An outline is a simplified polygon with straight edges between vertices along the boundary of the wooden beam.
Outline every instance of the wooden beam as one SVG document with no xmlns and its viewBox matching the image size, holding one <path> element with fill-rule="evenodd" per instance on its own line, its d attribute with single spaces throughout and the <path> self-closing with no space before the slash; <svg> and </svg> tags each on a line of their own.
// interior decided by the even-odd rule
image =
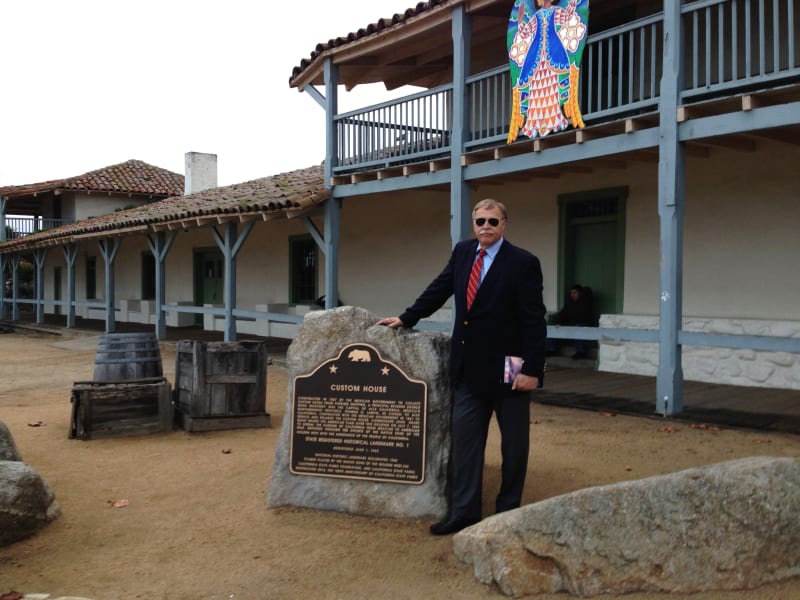
<svg viewBox="0 0 800 600">
<path fill-rule="evenodd" d="M 749 111 L 760 107 L 764 105 L 760 98 L 756 96 L 750 94 L 742 96 L 741 106 L 743 111 Z"/>
<path fill-rule="evenodd" d="M 423 173 L 428 172 L 428 167 L 427 163 L 422 163 L 418 164 L 410 165 L 403 166 L 403 175 L 406 176 L 414 174 Z"/>
<path fill-rule="evenodd" d="M 368 172 L 354 173 L 350 175 L 350 183 L 353 184 L 361 183 L 362 182 L 373 181 L 377 178 L 374 171 L 366 171 Z"/>
<path fill-rule="evenodd" d="M 377 171 L 377 180 L 381 181 L 390 178 L 402 175 L 402 167 L 395 167 L 393 168 L 387 168 L 381 169 Z"/>
<path fill-rule="evenodd" d="M 651 128 L 656 125 L 653 121 L 651 116 L 644 116 L 640 118 L 630 118 L 625 120 L 624 125 L 624 129 L 625 133 L 631 133 L 642 130 Z"/>
<path fill-rule="evenodd" d="M 494 155 L 494 150 L 486 150 L 482 151 L 476 151 L 461 155 L 461 166 L 464 167 L 474 164 L 481 163 L 493 159 Z"/>
</svg>

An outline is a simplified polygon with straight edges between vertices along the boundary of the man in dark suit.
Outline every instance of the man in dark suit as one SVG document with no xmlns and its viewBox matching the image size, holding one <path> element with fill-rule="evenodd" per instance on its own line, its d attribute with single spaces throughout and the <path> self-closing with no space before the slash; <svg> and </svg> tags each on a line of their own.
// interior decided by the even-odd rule
<svg viewBox="0 0 800 600">
<path fill-rule="evenodd" d="M 476 240 L 462 241 L 456 245 L 445 268 L 401 316 L 382 319 L 378 323 L 392 328 L 411 327 L 440 308 L 450 296 L 454 296 L 455 319 L 452 336 L 451 375 L 454 393 L 451 426 L 452 445 L 451 466 L 452 485 L 450 514 L 430 527 L 431 534 L 444 535 L 456 532 L 481 520 L 481 501 L 485 446 L 492 414 L 496 414 L 502 437 L 502 484 L 496 500 L 496 513 L 520 507 L 527 467 L 530 429 L 530 393 L 542 384 L 546 338 L 545 309 L 542 297 L 542 275 L 539 259 L 503 239 L 508 214 L 503 203 L 486 198 L 476 205 L 472 214 Z M 509 355 L 524 359 L 521 370 L 509 384 L 504 382 L 505 359 Z"/>
</svg>

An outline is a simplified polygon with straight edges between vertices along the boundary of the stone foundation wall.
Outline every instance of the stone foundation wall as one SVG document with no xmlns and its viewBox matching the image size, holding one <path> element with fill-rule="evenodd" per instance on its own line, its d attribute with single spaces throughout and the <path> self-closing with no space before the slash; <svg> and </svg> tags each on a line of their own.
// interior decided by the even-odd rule
<svg viewBox="0 0 800 600">
<path fill-rule="evenodd" d="M 682 365 L 685 379 L 690 380 L 733 385 L 800 390 L 800 355 L 786 352 L 773 352 L 701 346 L 684 346 L 682 350 Z M 658 345 L 653 343 L 600 341 L 598 357 L 598 370 L 602 371 L 655 376 L 658 368 Z M 760 320 L 704 318 L 689 317 L 683 319 L 683 331 L 723 334 L 757 335 L 795 338 L 800 337 L 800 322 Z M 634 315 L 602 315 L 599 324 L 601 328 L 659 329 L 659 317 Z"/>
</svg>

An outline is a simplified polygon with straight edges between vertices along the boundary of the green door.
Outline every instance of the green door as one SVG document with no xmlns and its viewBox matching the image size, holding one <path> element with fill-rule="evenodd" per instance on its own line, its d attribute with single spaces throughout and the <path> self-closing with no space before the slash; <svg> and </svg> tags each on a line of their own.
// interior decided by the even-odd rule
<svg viewBox="0 0 800 600">
<path fill-rule="evenodd" d="M 571 285 L 578 284 L 591 288 L 594 301 L 595 315 L 621 313 L 623 308 L 624 238 L 624 191 L 615 189 L 596 193 L 568 195 L 560 198 L 560 219 L 559 306 L 563 306 L 565 297 Z"/>
<path fill-rule="evenodd" d="M 566 280 L 592 289 L 596 314 L 620 312 L 616 288 L 617 280 L 616 255 L 616 223 L 612 221 L 590 223 L 578 223 L 573 226 L 572 231 L 574 254 L 574 260 L 570 266 L 571 274 Z M 567 282 L 567 287 L 573 284 Z"/>
<path fill-rule="evenodd" d="M 224 304 L 224 259 L 222 253 L 218 250 L 197 250 L 195 254 L 195 304 L 201 306 L 205 304 Z M 202 315 L 195 315 L 195 324 L 202 324 Z"/>
</svg>

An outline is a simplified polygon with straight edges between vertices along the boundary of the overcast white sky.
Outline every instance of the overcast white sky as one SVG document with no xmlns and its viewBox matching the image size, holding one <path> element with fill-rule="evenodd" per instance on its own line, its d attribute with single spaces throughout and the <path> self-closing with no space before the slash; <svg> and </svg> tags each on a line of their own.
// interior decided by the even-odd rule
<svg viewBox="0 0 800 600">
<path fill-rule="evenodd" d="M 293 68 L 310 55 L 316 44 L 348 33 L 416 4 L 409 0 L 306 0 L 294 2 L 255 0 L 0 0 L 0 186 L 25 184 L 77 175 L 134 158 L 183 174 L 186 151 L 217 153 L 219 185 L 228 185 L 320 163 L 324 157 L 324 111 L 309 95 L 287 85 Z M 340 93 L 340 111 L 387 100 L 389 96 L 381 86 L 380 92 Z"/>
</svg>

